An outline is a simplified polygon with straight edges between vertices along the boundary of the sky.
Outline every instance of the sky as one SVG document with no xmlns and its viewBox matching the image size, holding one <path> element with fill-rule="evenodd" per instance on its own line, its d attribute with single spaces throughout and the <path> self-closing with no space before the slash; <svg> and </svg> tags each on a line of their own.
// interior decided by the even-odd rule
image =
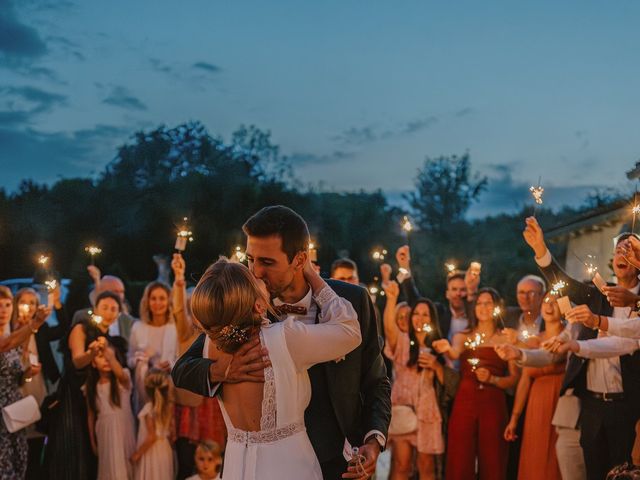
<svg viewBox="0 0 640 480">
<path fill-rule="evenodd" d="M 23 177 L 50 184 L 60 178 L 97 175 L 136 130 L 199 120 L 213 134 L 226 138 L 243 123 L 270 131 L 301 181 L 335 191 L 382 189 L 393 203 L 413 188 L 413 179 L 426 157 L 470 153 L 474 170 L 489 177 L 489 187 L 471 213 L 475 216 L 514 210 L 529 202 L 527 187 L 542 178 L 548 205 L 577 204 L 594 188 L 633 189 L 624 174 L 640 159 L 640 85 L 639 1 L 438 2 L 409 0 L 400 2 L 329 0 L 321 2 L 188 0 L 182 1 L 0 0 L 0 187 L 12 192 Z"/>
</svg>

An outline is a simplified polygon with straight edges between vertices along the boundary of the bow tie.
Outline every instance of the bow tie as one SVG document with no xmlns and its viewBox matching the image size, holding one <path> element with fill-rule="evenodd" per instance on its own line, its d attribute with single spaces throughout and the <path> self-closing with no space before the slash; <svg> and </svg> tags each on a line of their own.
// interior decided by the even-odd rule
<svg viewBox="0 0 640 480">
<path fill-rule="evenodd" d="M 300 306 L 293 305 L 287 304 L 283 304 L 278 306 L 274 306 L 274 309 L 279 316 L 288 314 L 301 315 L 307 315 L 307 308 Z"/>
</svg>

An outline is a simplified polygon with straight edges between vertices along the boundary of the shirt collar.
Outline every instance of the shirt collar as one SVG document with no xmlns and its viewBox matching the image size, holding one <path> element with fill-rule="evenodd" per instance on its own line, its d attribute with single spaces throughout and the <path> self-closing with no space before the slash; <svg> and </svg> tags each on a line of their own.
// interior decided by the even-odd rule
<svg viewBox="0 0 640 480">
<path fill-rule="evenodd" d="M 313 298 L 311 288 L 309 287 L 308 291 L 304 297 L 297 302 L 289 304 L 289 305 L 304 307 L 308 312 L 311 306 Z M 285 303 L 279 298 L 277 297 L 273 299 L 273 306 L 279 306 Z"/>
</svg>

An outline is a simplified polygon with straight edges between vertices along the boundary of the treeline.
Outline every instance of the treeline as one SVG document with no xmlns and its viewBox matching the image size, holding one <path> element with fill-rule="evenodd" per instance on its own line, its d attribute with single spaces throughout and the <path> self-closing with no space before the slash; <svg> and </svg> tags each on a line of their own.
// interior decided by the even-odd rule
<svg viewBox="0 0 640 480">
<path fill-rule="evenodd" d="M 389 205 L 382 192 L 329 193 L 299 187 L 288 161 L 271 141 L 270 134 L 252 127 L 238 129 L 229 142 L 210 135 L 200 123 L 189 123 L 174 128 L 160 127 L 150 132 L 137 132 L 129 143 L 120 147 L 115 158 L 96 179 L 77 178 L 60 180 L 50 187 L 25 179 L 15 193 L 0 192 L 0 279 L 32 276 L 38 253 L 50 253 L 54 269 L 73 280 L 72 303 L 86 304 L 88 255 L 83 248 L 93 242 L 104 250 L 95 260 L 102 271 L 119 275 L 132 286 L 156 277 L 155 254 L 171 255 L 178 224 L 188 216 L 194 237 L 185 254 L 193 279 L 220 255 L 231 255 L 236 245 L 245 246 L 241 226 L 248 216 L 267 204 L 283 204 L 293 208 L 305 217 L 319 249 L 319 261 L 325 273 L 334 259 L 346 255 L 358 262 L 362 281 L 372 282 L 378 265 L 371 258 L 372 249 L 385 246 L 391 259 L 396 248 L 406 241 L 399 226 L 403 215 L 409 213 L 421 229 L 410 234 L 416 276 L 424 292 L 441 299 L 445 278 L 444 261 L 455 260 L 461 267 L 476 259 L 483 263 L 483 283 L 500 289 L 512 300 L 515 280 L 536 268 L 521 238 L 523 215 L 505 215 L 469 222 L 463 218 L 467 208 L 481 193 L 487 182 L 472 173 L 469 156 L 428 159 L 416 178 L 416 191 L 407 199 L 413 210 L 407 213 Z M 577 212 L 568 209 L 559 214 L 544 210 L 537 215 L 546 226 Z"/>
</svg>

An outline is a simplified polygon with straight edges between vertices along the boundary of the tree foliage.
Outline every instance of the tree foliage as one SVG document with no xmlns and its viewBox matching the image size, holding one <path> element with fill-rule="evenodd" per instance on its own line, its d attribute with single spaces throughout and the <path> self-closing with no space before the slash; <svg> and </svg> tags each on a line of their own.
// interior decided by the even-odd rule
<svg viewBox="0 0 640 480">
<path fill-rule="evenodd" d="M 429 232 L 441 234 L 448 231 L 451 227 L 463 221 L 466 213 L 473 202 L 477 200 L 482 191 L 486 188 L 487 178 L 471 173 L 471 165 L 469 152 L 459 157 L 454 155 L 450 157 L 443 156 L 435 158 L 427 158 L 418 173 L 414 183 L 416 189 L 406 197 L 415 213 L 417 222 L 421 229 Z"/>
</svg>

